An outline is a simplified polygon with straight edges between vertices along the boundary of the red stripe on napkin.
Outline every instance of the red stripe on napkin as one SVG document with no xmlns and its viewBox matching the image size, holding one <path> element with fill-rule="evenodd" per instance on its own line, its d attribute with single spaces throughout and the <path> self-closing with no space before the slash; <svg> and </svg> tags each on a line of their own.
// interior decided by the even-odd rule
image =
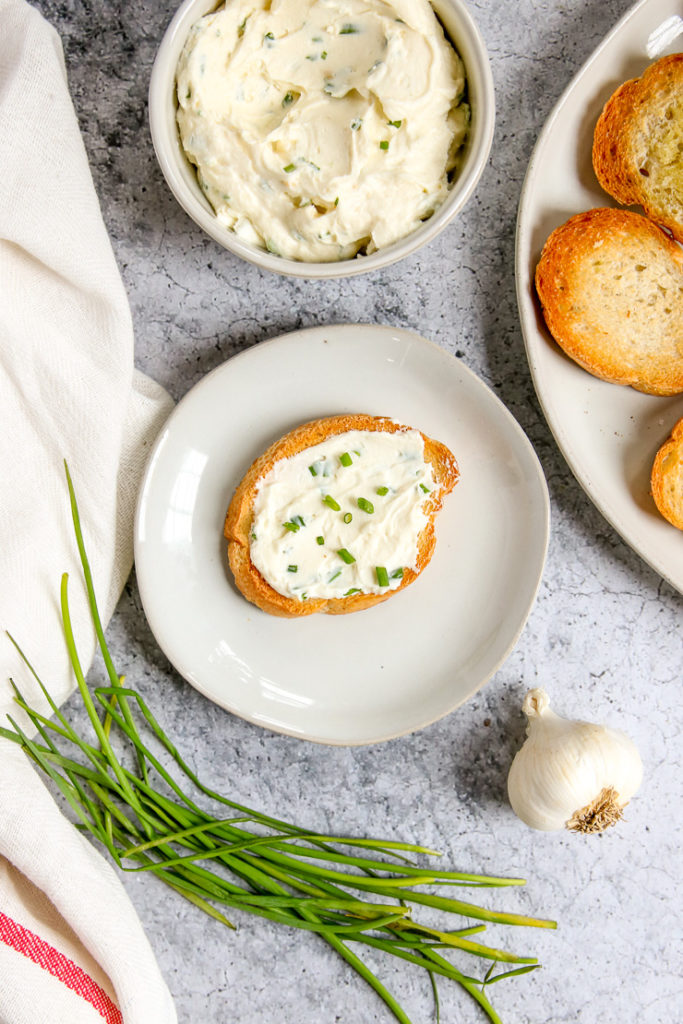
<svg viewBox="0 0 683 1024">
<path fill-rule="evenodd" d="M 121 1012 L 104 991 L 86 972 L 51 945 L 34 933 L 18 924 L 0 911 L 0 941 L 22 954 L 48 972 L 92 1005 L 108 1024 L 124 1024 Z"/>
</svg>

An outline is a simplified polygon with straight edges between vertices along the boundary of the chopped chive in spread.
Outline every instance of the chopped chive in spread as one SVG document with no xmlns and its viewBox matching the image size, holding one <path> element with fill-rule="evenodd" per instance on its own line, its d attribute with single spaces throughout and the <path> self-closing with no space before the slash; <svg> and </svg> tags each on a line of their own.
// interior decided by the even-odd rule
<svg viewBox="0 0 683 1024">
<path fill-rule="evenodd" d="M 330 577 L 329 576 L 328 583 L 329 583 L 333 582 L 337 577 L 341 575 L 342 570 L 340 569 Z"/>
<path fill-rule="evenodd" d="M 354 557 L 347 549 L 343 548 L 339 549 L 337 553 L 342 560 L 347 564 L 351 564 L 356 561 Z"/>
<path fill-rule="evenodd" d="M 291 573 L 296 573 L 298 570 L 298 565 L 294 564 L 289 564 L 288 567 L 287 571 Z"/>
<path fill-rule="evenodd" d="M 381 486 L 376 489 L 376 493 L 381 496 L 387 495 L 389 488 L 385 486 Z"/>
<path fill-rule="evenodd" d="M 241 37 L 244 33 L 246 25 L 248 19 L 247 15 L 238 27 L 238 36 Z"/>
<path fill-rule="evenodd" d="M 389 125 L 398 129 L 400 128 L 402 124 L 402 120 L 397 120 L 393 121 L 388 121 L 388 125 Z"/>
<path fill-rule="evenodd" d="M 282 107 L 286 107 L 292 104 L 294 100 L 294 97 L 291 91 L 288 91 L 285 95 L 282 101 Z"/>
<path fill-rule="evenodd" d="M 264 35 L 264 40 L 273 41 L 275 40 L 274 34 L 270 31 Z"/>
<path fill-rule="evenodd" d="M 363 511 L 369 514 L 374 514 L 374 505 L 368 500 L 362 497 L 357 499 L 358 507 Z"/>
<path fill-rule="evenodd" d="M 353 518 L 351 513 L 347 512 L 343 517 L 343 521 L 347 524 L 351 523 L 352 519 Z"/>
<path fill-rule="evenodd" d="M 350 455 L 348 452 L 344 452 L 340 457 L 340 462 L 343 466 L 348 467 L 352 465 L 352 460 Z"/>
<path fill-rule="evenodd" d="M 293 172 L 296 168 L 296 166 L 294 163 L 290 163 L 283 168 L 283 169 L 285 173 L 289 173 Z"/>
<path fill-rule="evenodd" d="M 327 51 L 323 50 L 321 54 L 321 58 L 322 60 L 326 60 L 328 55 Z"/>
<path fill-rule="evenodd" d="M 301 600 L 303 601 L 307 600 L 307 596 L 308 596 L 306 592 L 303 592 L 301 595 Z"/>
<path fill-rule="evenodd" d="M 350 588 L 349 590 L 345 592 L 344 597 L 347 597 L 357 593 L 361 593 L 361 590 L 358 588 Z"/>
<path fill-rule="evenodd" d="M 310 472 L 312 476 L 317 476 L 318 472 L 315 466 L 313 464 L 308 467 Z"/>
<path fill-rule="evenodd" d="M 253 530 L 251 533 L 251 539 L 256 540 L 257 538 L 257 536 L 255 532 Z"/>
<path fill-rule="evenodd" d="M 300 528 L 301 524 L 292 520 L 287 522 L 283 523 L 283 527 L 290 532 L 297 532 Z"/>
<path fill-rule="evenodd" d="M 391 573 L 391 579 L 398 579 L 403 578 L 404 572 L 403 568 L 399 568 Z"/>
<path fill-rule="evenodd" d="M 430 489 L 424 485 L 425 484 L 420 483 L 420 488 L 426 493 L 430 493 Z"/>
<path fill-rule="evenodd" d="M 384 151 L 388 150 L 389 148 L 389 141 L 385 140 L 381 140 L 379 144 L 379 148 Z"/>
<path fill-rule="evenodd" d="M 389 579 L 387 569 L 384 567 L 376 567 L 375 571 L 376 573 L 377 582 L 380 587 L 385 587 L 389 586 Z"/>
<path fill-rule="evenodd" d="M 335 499 L 331 495 L 327 495 L 323 497 L 323 502 L 329 507 L 335 511 L 340 511 L 341 507 Z"/>
<path fill-rule="evenodd" d="M 362 118 L 355 118 L 351 123 L 351 127 L 353 131 L 359 131 L 363 123 Z"/>
<path fill-rule="evenodd" d="M 355 34 L 359 32 L 359 29 L 355 26 L 353 24 L 347 23 L 340 29 L 340 34 Z"/>
<path fill-rule="evenodd" d="M 316 537 L 316 543 L 320 546 L 324 545 L 324 536 L 320 535 Z"/>
<path fill-rule="evenodd" d="M 301 527 L 305 526 L 305 521 L 301 515 L 296 515 L 294 516 L 293 516 L 291 521 L 295 523 L 298 523 Z"/>
<path fill-rule="evenodd" d="M 339 203 L 339 197 L 336 197 L 334 202 L 334 206 L 337 207 Z"/>
</svg>

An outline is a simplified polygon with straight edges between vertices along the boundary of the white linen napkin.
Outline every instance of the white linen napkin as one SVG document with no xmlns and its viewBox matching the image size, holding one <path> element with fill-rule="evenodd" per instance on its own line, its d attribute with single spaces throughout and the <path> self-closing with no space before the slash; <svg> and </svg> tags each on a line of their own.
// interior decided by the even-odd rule
<svg viewBox="0 0 683 1024">
<path fill-rule="evenodd" d="M 83 664 L 90 666 L 95 646 L 70 519 L 63 460 L 69 461 L 103 620 L 108 622 L 132 565 L 132 525 L 136 493 L 149 448 L 172 405 L 161 387 L 133 370 L 133 328 L 127 300 L 100 212 L 68 88 L 60 40 L 41 15 L 22 0 L 0 0 L 0 581 L 0 723 L 9 711 L 16 716 L 7 679 L 11 676 L 32 704 L 44 710 L 44 701 L 4 631 L 14 636 L 59 704 L 74 689 L 58 612 L 61 573 L 69 572 L 72 621 Z M 170 1024 L 176 1020 L 172 1001 L 138 919 L 116 873 L 62 815 L 20 748 L 0 737 L 0 1020 L 3 1024 L 123 1021 L 127 1024 Z"/>
</svg>

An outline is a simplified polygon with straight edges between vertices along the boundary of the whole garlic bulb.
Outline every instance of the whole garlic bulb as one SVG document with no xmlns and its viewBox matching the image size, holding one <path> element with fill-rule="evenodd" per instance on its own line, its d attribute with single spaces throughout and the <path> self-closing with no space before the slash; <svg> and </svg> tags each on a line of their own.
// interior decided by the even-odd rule
<svg viewBox="0 0 683 1024">
<path fill-rule="evenodd" d="M 508 794 L 513 810 L 530 827 L 540 830 L 558 830 L 563 828 L 582 833 L 600 832 L 620 819 L 623 808 L 640 786 L 643 772 L 640 755 L 632 741 L 622 732 L 590 723 L 565 719 L 552 712 L 547 693 L 542 689 L 532 689 L 526 696 L 523 709 L 528 718 L 527 739 L 513 760 L 508 777 Z"/>
</svg>

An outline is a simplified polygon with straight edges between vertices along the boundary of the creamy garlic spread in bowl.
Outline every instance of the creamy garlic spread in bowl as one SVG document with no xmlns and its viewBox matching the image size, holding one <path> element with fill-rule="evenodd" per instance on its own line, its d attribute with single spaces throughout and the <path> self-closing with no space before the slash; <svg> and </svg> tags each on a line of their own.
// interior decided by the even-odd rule
<svg viewBox="0 0 683 1024">
<path fill-rule="evenodd" d="M 155 150 L 167 182 L 186 212 L 220 244 L 244 258 L 276 272 L 311 277 L 347 276 L 390 264 L 433 238 L 462 207 L 476 185 L 489 153 L 493 128 L 493 90 L 486 51 L 477 30 L 460 0 L 305 0 L 228 0 L 216 7 L 214 0 L 186 0 L 168 29 L 155 61 L 150 88 L 150 121 Z"/>
</svg>

